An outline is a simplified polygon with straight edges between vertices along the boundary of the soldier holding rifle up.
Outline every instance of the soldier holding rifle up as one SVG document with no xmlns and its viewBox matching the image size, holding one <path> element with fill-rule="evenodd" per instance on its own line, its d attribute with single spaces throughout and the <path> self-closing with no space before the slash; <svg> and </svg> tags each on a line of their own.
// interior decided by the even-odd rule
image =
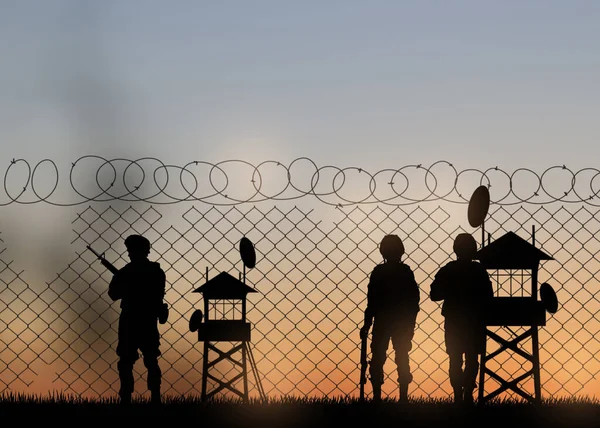
<svg viewBox="0 0 600 428">
<path fill-rule="evenodd" d="M 151 394 L 151 401 L 156 404 L 160 403 L 161 370 L 158 363 L 160 338 L 157 321 L 164 325 L 168 316 L 168 306 L 162 302 L 165 294 L 166 276 L 159 263 L 148 260 L 150 249 L 150 241 L 139 235 L 129 235 L 124 242 L 131 262 L 119 270 L 94 251 L 101 261 L 114 275 L 109 285 L 108 295 L 113 301 L 121 300 L 121 312 L 119 321 L 117 354 L 119 358 L 117 365 L 120 381 L 120 399 L 123 404 L 130 404 L 134 386 L 133 367 L 139 357 L 138 350 L 142 353 L 144 364 L 148 371 L 147 384 Z"/>
<path fill-rule="evenodd" d="M 373 401 L 381 401 L 381 389 L 384 379 L 383 368 L 390 339 L 393 345 L 398 376 L 399 390 L 399 401 L 407 402 L 409 385 L 412 381 L 409 360 L 409 352 L 412 348 L 412 342 L 419 306 L 420 293 L 411 268 L 400 260 L 405 251 L 401 239 L 396 235 L 385 235 L 380 244 L 380 252 L 384 259 L 384 263 L 377 265 L 371 273 L 368 285 L 367 300 L 367 306 L 364 317 L 364 324 L 360 331 L 361 340 L 365 340 L 373 323 L 373 331 L 371 345 L 372 358 L 370 368 L 371 381 L 373 390 Z"/>
</svg>

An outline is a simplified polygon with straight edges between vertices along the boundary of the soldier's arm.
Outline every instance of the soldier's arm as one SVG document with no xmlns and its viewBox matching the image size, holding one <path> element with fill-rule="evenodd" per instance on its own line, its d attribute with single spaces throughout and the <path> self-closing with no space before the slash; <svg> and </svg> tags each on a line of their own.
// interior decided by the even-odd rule
<svg viewBox="0 0 600 428">
<path fill-rule="evenodd" d="M 159 266 L 159 291 L 160 301 L 162 302 L 166 293 L 166 275 L 164 271 Z"/>
<path fill-rule="evenodd" d="M 415 313 L 419 311 L 420 295 L 420 291 L 419 286 L 415 278 L 414 273 L 411 268 L 407 265 L 407 276 L 409 295 L 408 295 L 410 306 L 414 309 Z"/>
<path fill-rule="evenodd" d="M 482 278 L 484 294 L 484 298 L 487 300 L 493 298 L 494 294 L 493 285 L 491 281 L 490 277 L 487 271 L 483 267 L 482 269 Z"/>
<path fill-rule="evenodd" d="M 155 272 L 153 272 L 152 281 L 152 290 L 151 288 L 153 306 L 154 304 L 158 313 L 160 313 L 163 304 L 163 300 L 166 292 L 166 277 L 165 273 L 162 269 L 158 263 L 155 264 Z"/>
<path fill-rule="evenodd" d="M 440 301 L 445 299 L 445 290 L 447 281 L 446 278 L 446 270 L 443 266 L 438 272 L 434 278 L 431 284 L 430 289 L 430 299 L 433 301 Z"/>
<path fill-rule="evenodd" d="M 374 316 L 374 305 L 376 298 L 377 291 L 375 285 L 377 281 L 377 269 L 374 269 L 369 278 L 369 282 L 367 288 L 367 306 L 365 310 L 364 317 L 364 325 L 369 326 L 372 324 Z"/>
<path fill-rule="evenodd" d="M 114 274 L 109 285 L 108 294 L 110 298 L 114 301 L 122 298 L 124 293 L 124 287 L 123 276 L 120 270 L 115 274 Z"/>
</svg>

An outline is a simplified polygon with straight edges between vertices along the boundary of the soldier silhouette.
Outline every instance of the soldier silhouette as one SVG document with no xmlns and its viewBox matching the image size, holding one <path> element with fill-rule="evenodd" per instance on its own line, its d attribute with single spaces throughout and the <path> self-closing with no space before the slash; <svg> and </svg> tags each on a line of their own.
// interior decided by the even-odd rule
<svg viewBox="0 0 600 428">
<path fill-rule="evenodd" d="M 493 288 L 489 275 L 483 266 L 474 260 L 477 250 L 477 244 L 474 238 L 468 233 L 459 233 L 455 239 L 453 249 L 458 259 L 449 262 L 438 271 L 431 285 L 430 298 L 435 301 L 445 300 L 442 307 L 442 314 L 445 318 L 444 326 L 446 351 L 449 356 L 449 377 L 454 393 L 454 399 L 456 403 L 473 403 L 473 392 L 477 385 L 476 380 L 479 368 L 478 355 L 483 352 L 486 338 L 486 328 L 483 316 L 487 299 L 493 298 Z M 463 354 L 464 356 L 464 371 L 463 368 Z"/>
<path fill-rule="evenodd" d="M 119 321 L 117 354 L 119 358 L 117 365 L 120 381 L 120 388 L 119 392 L 121 403 L 126 404 L 130 403 L 134 387 L 133 367 L 139 357 L 138 350 L 142 353 L 144 365 L 147 369 L 147 384 L 151 394 L 151 401 L 155 404 L 160 403 L 161 370 L 158 363 L 160 339 L 158 328 L 158 317 L 161 317 L 161 323 L 166 322 L 163 303 L 165 292 L 166 276 L 159 263 L 148 260 L 150 249 L 150 242 L 141 235 L 129 235 L 124 242 L 131 262 L 115 273 L 109 285 L 108 295 L 114 301 L 121 299 L 121 312 Z"/>
<path fill-rule="evenodd" d="M 364 324 L 360 331 L 360 338 L 365 339 L 373 323 L 373 329 L 371 347 L 371 357 L 370 372 L 374 401 L 381 401 L 381 388 L 384 381 L 383 368 L 390 339 L 394 348 L 399 387 L 399 400 L 407 403 L 408 395 L 408 388 L 413 379 L 410 369 L 409 352 L 412 348 L 412 342 L 419 305 L 420 293 L 411 268 L 401 260 L 405 250 L 401 239 L 396 235 L 386 235 L 382 240 L 379 249 L 385 261 L 376 266 L 370 274 L 367 295 L 367 305 L 364 315 Z"/>
</svg>

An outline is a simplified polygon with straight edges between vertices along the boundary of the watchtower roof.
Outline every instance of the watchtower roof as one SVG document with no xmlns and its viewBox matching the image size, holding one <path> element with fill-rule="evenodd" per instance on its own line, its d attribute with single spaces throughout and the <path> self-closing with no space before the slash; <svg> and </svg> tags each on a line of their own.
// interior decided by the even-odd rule
<svg viewBox="0 0 600 428">
<path fill-rule="evenodd" d="M 554 260 L 554 258 L 539 249 L 513 232 L 507 232 L 506 234 L 479 250 L 475 257 L 487 269 L 505 269 L 509 270 L 526 269 L 532 269 L 536 267 L 541 260 Z"/>
<path fill-rule="evenodd" d="M 193 292 L 198 293 L 202 293 L 205 298 L 212 299 L 245 299 L 247 294 L 250 293 L 257 292 L 256 290 L 248 286 L 238 279 L 226 272 L 221 272 L 201 286 L 195 289 Z"/>
</svg>

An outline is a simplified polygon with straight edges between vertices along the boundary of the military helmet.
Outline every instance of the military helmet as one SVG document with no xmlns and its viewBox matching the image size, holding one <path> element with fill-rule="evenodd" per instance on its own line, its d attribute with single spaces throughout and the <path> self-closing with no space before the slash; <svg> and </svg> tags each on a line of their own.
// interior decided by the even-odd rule
<svg viewBox="0 0 600 428">
<path fill-rule="evenodd" d="M 457 256 L 466 258 L 473 259 L 477 251 L 477 244 L 475 240 L 471 234 L 467 233 L 461 233 L 456 236 L 454 243 L 453 249 Z"/>
<path fill-rule="evenodd" d="M 381 242 L 379 248 L 381 254 L 386 260 L 399 259 L 403 255 L 405 251 L 404 246 L 401 240 L 397 235 L 393 234 L 389 234 L 384 237 Z"/>
<path fill-rule="evenodd" d="M 150 243 L 148 239 L 140 235 L 129 235 L 125 240 L 125 245 L 128 251 L 131 251 L 145 253 L 149 253 L 150 249 Z"/>
</svg>

